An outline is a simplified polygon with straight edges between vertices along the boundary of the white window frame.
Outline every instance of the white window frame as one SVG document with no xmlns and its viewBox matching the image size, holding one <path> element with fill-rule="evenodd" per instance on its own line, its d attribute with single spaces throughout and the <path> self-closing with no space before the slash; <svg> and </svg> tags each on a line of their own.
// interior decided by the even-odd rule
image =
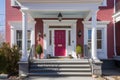
<svg viewBox="0 0 120 80">
<path fill-rule="evenodd" d="M 104 46 L 103 45 L 105 40 L 103 39 L 104 37 L 103 38 L 104 34 L 103 36 L 104 32 L 104 28 L 97 28 L 97 30 L 101 30 L 102 32 L 101 36 L 102 34 L 102 39 L 96 39 L 97 41 L 100 40 L 102 41 L 102 48 L 100 49 L 97 48 L 98 53 L 99 52 L 102 51 Z M 89 40 L 88 35 L 88 30 L 91 30 L 92 32 L 92 28 L 88 28 L 87 33 L 87 39 L 88 41 Z M 89 42 L 87 41 L 87 46 Z M 92 38 L 91 37 L 91 39 L 92 39 Z M 90 43 L 91 43 L 91 42 L 90 41 Z"/>
<path fill-rule="evenodd" d="M 30 41 L 30 46 L 29 48 L 27 43 L 27 50 L 29 50 L 31 46 L 31 36 L 32 38 L 31 34 L 31 30 L 28 30 L 27 31 L 28 34 L 28 31 L 30 31 L 30 39 L 27 38 L 27 42 Z M 21 31 L 21 36 L 22 34 L 22 30 L 16 30 L 16 35 L 15 39 L 16 37 L 16 42 L 15 42 L 18 46 L 17 41 L 21 41 L 21 46 L 22 44 L 22 37 L 21 39 L 17 39 L 17 31 Z M 20 49 L 22 50 L 22 45 Z"/>
<path fill-rule="evenodd" d="M 22 22 L 20 21 L 10 21 L 9 23 L 11 31 L 11 35 L 10 33 L 11 37 L 10 36 L 11 40 L 10 39 L 11 43 L 10 41 L 11 45 L 11 46 L 18 43 L 15 42 L 17 42 L 16 35 L 16 31 L 18 30 L 22 30 Z M 28 25 L 27 30 L 30 30 L 31 32 L 31 36 L 30 34 L 31 38 L 31 46 L 34 45 L 35 45 L 35 22 L 33 21 L 34 22 L 29 22 Z"/>
<path fill-rule="evenodd" d="M 104 36 L 103 37 L 104 41 L 103 42 L 103 47 L 104 45 L 102 52 L 104 53 L 102 54 L 101 55 L 101 50 L 97 49 L 97 55 L 99 59 L 107 59 L 108 58 L 107 53 L 107 24 L 110 22 L 108 21 L 97 21 L 97 29 L 103 29 L 104 33 L 103 31 Z M 91 21 L 83 21 L 84 27 L 84 45 L 87 45 L 88 43 L 88 37 L 87 39 L 88 35 L 88 31 L 91 27 L 92 29 L 92 26 Z"/>
</svg>

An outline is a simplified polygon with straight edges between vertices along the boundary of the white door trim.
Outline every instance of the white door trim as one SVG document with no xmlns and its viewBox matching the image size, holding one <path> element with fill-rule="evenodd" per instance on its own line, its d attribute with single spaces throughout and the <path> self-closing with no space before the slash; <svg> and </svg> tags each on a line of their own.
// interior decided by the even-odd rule
<svg viewBox="0 0 120 80">
<path fill-rule="evenodd" d="M 47 36 L 44 36 L 44 41 L 43 39 L 44 47 L 43 45 L 44 51 L 45 56 L 44 56 L 46 59 L 47 54 L 52 54 L 50 55 L 54 56 L 54 35 L 52 35 L 52 45 L 50 46 L 48 42 L 49 42 L 49 30 L 53 31 L 52 32 L 52 34 L 54 34 L 54 30 L 66 30 L 66 56 L 70 54 L 71 54 L 73 54 L 72 51 L 70 52 L 72 53 L 69 53 L 69 51 L 70 47 L 71 47 L 71 51 L 72 50 L 75 50 L 74 49 L 75 44 L 76 46 L 76 24 L 77 20 L 63 20 L 60 22 L 57 20 L 43 20 L 44 28 L 43 26 L 44 30 L 43 34 Z M 68 46 L 68 38 L 67 40 L 68 36 L 69 35 L 67 35 L 69 30 L 71 30 L 72 37 L 71 40 L 71 46 L 70 46 Z M 71 28 L 49 28 L 49 26 L 71 26 Z M 72 43 L 73 42 L 75 43 Z"/>
</svg>

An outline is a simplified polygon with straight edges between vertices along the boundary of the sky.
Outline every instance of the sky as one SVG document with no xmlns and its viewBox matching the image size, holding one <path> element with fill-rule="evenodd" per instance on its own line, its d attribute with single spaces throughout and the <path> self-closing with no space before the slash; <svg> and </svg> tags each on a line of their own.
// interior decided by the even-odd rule
<svg viewBox="0 0 120 80">
<path fill-rule="evenodd" d="M 5 20 L 5 0 L 0 0 L 0 32 L 4 32 Z"/>
</svg>

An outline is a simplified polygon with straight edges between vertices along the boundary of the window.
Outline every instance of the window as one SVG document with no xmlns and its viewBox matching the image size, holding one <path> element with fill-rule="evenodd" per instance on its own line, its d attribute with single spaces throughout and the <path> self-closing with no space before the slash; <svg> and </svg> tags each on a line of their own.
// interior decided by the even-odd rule
<svg viewBox="0 0 120 80">
<path fill-rule="evenodd" d="M 68 44 L 70 47 L 71 43 L 71 31 L 69 29 L 68 34 Z"/>
<path fill-rule="evenodd" d="M 16 33 L 16 41 L 19 48 L 22 49 L 22 31 L 21 30 L 17 30 Z"/>
<path fill-rule="evenodd" d="M 102 30 L 97 30 L 97 49 L 102 49 Z"/>
<path fill-rule="evenodd" d="M 52 31 L 50 29 L 49 34 L 49 45 L 53 44 L 52 43 Z"/>
<path fill-rule="evenodd" d="M 102 30 L 97 30 L 97 49 L 102 49 Z M 88 31 L 88 45 L 91 50 L 91 41 L 92 35 L 91 37 L 92 31 L 90 28 Z"/>
<path fill-rule="evenodd" d="M 22 30 L 17 30 L 16 33 L 16 42 L 19 48 L 22 50 Z M 30 49 L 31 43 L 30 37 L 31 35 L 31 31 L 29 29 L 27 32 L 27 39 L 28 45 L 27 43 L 27 48 Z"/>
<path fill-rule="evenodd" d="M 88 46 L 91 50 L 91 37 L 92 31 L 90 30 L 88 30 Z"/>
</svg>

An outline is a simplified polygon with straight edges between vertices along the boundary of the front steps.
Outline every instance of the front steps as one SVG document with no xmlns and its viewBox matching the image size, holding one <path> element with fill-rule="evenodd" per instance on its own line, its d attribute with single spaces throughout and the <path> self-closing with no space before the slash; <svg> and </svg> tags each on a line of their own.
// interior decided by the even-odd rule
<svg viewBox="0 0 120 80">
<path fill-rule="evenodd" d="M 30 63 L 29 70 L 29 74 L 27 75 L 34 76 L 90 76 L 92 75 L 91 68 L 91 67 L 88 60 L 86 59 L 43 59 L 39 60 L 34 60 L 34 61 Z"/>
</svg>

